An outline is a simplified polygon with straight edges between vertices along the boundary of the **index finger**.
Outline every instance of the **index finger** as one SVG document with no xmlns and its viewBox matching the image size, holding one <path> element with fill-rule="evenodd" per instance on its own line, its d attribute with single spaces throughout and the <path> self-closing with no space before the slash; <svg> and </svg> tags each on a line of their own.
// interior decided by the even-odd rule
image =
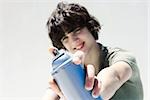
<svg viewBox="0 0 150 100">
<path fill-rule="evenodd" d="M 95 75 L 95 69 L 93 65 L 87 65 L 86 68 L 86 75 L 85 84 L 85 88 L 88 90 L 92 90 L 94 85 Z"/>
<path fill-rule="evenodd" d="M 63 95 L 55 80 L 50 74 L 49 83 L 50 87 L 55 93 L 61 97 L 63 97 Z"/>
</svg>

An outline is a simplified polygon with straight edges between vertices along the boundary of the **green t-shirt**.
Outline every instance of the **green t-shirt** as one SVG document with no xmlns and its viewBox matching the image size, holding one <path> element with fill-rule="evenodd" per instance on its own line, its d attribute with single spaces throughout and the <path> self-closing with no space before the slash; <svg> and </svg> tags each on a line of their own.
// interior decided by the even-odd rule
<svg viewBox="0 0 150 100">
<path fill-rule="evenodd" d="M 132 70 L 132 75 L 130 79 L 126 82 L 119 88 L 114 95 L 110 100 L 143 100 L 143 89 L 140 77 L 139 70 L 137 66 L 137 64 L 135 58 L 130 52 L 123 50 L 119 48 L 111 48 L 107 47 L 108 52 L 106 58 L 107 56 L 107 58 L 109 65 L 110 66 L 115 63 L 119 61 L 123 61 L 129 64 L 131 67 L 133 71 Z"/>
</svg>

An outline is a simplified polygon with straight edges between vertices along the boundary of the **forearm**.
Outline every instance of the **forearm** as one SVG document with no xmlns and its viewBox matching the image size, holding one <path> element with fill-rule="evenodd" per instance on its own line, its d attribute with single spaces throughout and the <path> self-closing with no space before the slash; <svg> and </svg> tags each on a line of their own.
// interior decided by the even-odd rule
<svg viewBox="0 0 150 100">
<path fill-rule="evenodd" d="M 99 72 L 98 76 L 97 76 L 101 82 L 102 86 L 101 84 L 101 88 L 100 95 L 104 98 L 102 99 L 107 100 L 111 98 L 115 93 L 124 83 L 125 82 L 131 77 L 132 71 L 129 65 L 124 62 L 119 62 L 111 66 L 106 68 Z"/>
<path fill-rule="evenodd" d="M 104 100 L 108 100 L 109 99 L 115 94 L 116 90 L 118 90 L 118 88 L 122 85 L 119 80 L 114 74 L 114 72 L 112 72 L 112 70 L 108 68 L 103 69 L 100 73 L 99 72 L 98 78 L 100 78 L 101 83 L 101 87 L 100 94 Z"/>
</svg>

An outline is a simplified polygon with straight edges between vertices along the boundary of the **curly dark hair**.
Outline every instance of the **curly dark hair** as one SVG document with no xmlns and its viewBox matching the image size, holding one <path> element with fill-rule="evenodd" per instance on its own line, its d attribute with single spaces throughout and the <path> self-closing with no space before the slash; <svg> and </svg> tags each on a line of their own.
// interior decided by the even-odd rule
<svg viewBox="0 0 150 100">
<path fill-rule="evenodd" d="M 69 33 L 73 31 L 75 29 L 79 27 L 87 27 L 87 28 L 91 33 L 95 39 L 96 41 L 98 38 L 98 33 L 101 28 L 100 24 L 99 23 L 94 17 L 89 14 L 86 8 L 78 4 L 72 3 L 68 4 L 70 3 L 59 2 L 61 3 L 58 3 L 57 7 L 53 12 L 49 18 L 47 22 L 48 32 L 50 38 L 52 42 L 53 46 L 59 49 L 65 49 L 61 41 L 62 37 L 65 36 L 65 33 Z"/>
</svg>

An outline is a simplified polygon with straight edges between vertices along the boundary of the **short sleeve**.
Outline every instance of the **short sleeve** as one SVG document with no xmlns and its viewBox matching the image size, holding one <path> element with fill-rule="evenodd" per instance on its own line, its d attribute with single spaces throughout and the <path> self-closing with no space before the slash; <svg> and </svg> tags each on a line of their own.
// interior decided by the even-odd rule
<svg viewBox="0 0 150 100">
<path fill-rule="evenodd" d="M 123 61 L 129 64 L 133 71 L 132 70 L 133 73 L 132 78 L 136 77 L 138 75 L 139 71 L 137 65 L 136 60 L 134 56 L 131 52 L 118 48 L 114 48 L 114 49 L 109 48 L 108 51 L 108 55 L 107 55 L 109 63 L 109 67 L 110 66 L 115 63 L 121 61 Z"/>
</svg>

